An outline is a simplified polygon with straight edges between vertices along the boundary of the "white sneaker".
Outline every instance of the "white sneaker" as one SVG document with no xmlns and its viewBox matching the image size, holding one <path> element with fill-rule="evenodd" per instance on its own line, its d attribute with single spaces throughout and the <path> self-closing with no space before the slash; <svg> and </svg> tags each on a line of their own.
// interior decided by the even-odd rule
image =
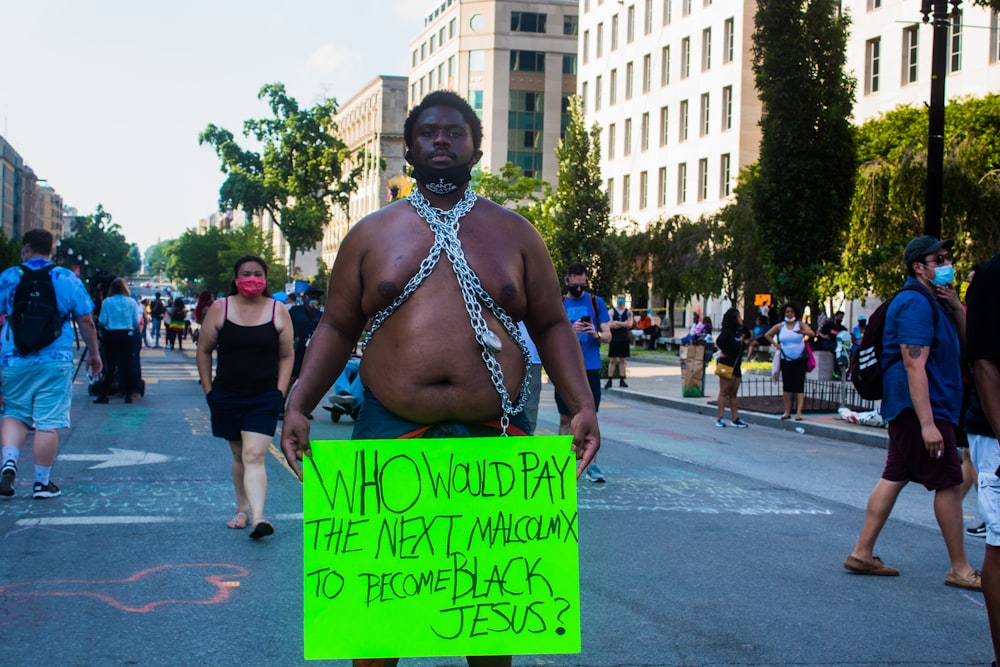
<svg viewBox="0 0 1000 667">
<path fill-rule="evenodd" d="M 596 464 L 590 464 L 587 468 L 585 474 L 587 480 L 593 483 L 605 483 L 606 480 L 603 474 Z"/>
</svg>

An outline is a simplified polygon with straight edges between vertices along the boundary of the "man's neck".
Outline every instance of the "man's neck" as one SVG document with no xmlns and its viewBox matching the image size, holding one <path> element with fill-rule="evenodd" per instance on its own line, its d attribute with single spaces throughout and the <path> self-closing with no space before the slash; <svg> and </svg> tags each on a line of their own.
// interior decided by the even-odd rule
<svg viewBox="0 0 1000 667">
<path fill-rule="evenodd" d="M 36 253 L 29 253 L 31 252 L 25 254 L 23 261 L 25 263 L 30 261 L 34 259 L 42 259 L 48 261 L 49 259 L 49 255 Z"/>
<path fill-rule="evenodd" d="M 418 189 L 431 206 L 442 210 L 447 211 L 454 207 L 462 198 L 471 185 L 468 183 L 451 193 L 444 195 L 435 194 L 427 189 L 424 184 L 418 182 Z"/>
</svg>

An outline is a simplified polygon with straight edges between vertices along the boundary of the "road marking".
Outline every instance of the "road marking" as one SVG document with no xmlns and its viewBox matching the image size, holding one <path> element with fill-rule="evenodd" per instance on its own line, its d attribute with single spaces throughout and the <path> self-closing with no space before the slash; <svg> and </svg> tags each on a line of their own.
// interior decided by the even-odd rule
<svg viewBox="0 0 1000 667">
<path fill-rule="evenodd" d="M 123 449 L 109 448 L 110 454 L 59 454 L 58 459 L 65 461 L 102 461 L 102 463 L 90 467 L 90 469 L 131 466 L 168 462 L 173 458 L 160 454 Z"/>
<path fill-rule="evenodd" d="M 158 516 L 93 516 L 89 517 L 55 517 L 20 519 L 16 521 L 16 525 L 28 527 L 35 526 L 87 525 L 116 525 L 139 524 L 168 523 L 178 522 L 179 518 Z"/>
</svg>

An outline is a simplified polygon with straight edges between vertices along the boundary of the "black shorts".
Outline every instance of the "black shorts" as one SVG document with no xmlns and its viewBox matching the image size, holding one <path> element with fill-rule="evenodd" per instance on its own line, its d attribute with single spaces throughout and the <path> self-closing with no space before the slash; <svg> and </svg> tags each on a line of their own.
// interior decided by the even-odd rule
<svg viewBox="0 0 1000 667">
<path fill-rule="evenodd" d="M 210 410 L 213 436 L 232 442 L 239 442 L 242 438 L 241 433 L 245 431 L 274 436 L 277 426 L 278 416 L 285 400 L 280 390 L 274 389 L 257 395 L 245 396 L 226 393 L 213 389 L 205 396 Z"/>
<path fill-rule="evenodd" d="M 587 370 L 586 372 L 589 385 L 592 393 L 596 411 L 599 407 L 601 396 L 601 369 Z M 554 395 L 558 411 L 560 415 L 571 415 L 570 410 L 562 398 L 556 390 Z"/>
<path fill-rule="evenodd" d="M 616 341 L 612 340 L 609 344 L 608 353 L 609 358 L 628 358 L 630 355 L 630 345 L 628 341 Z"/>
<path fill-rule="evenodd" d="M 962 461 L 956 446 L 954 425 L 938 419 L 934 420 L 944 440 L 944 450 L 941 458 L 931 457 L 926 448 L 919 420 L 912 409 L 906 409 L 888 424 L 889 443 L 886 462 L 882 477 L 891 482 L 905 482 L 912 481 L 922 483 L 928 490 L 935 491 L 960 485 L 963 480 Z"/>
</svg>

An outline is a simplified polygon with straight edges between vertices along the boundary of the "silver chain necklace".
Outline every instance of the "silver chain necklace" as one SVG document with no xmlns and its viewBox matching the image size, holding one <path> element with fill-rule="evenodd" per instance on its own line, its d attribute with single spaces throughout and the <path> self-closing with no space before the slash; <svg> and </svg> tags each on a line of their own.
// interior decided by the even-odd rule
<svg viewBox="0 0 1000 667">
<path fill-rule="evenodd" d="M 530 392 L 528 372 L 530 355 L 517 326 L 510 317 L 483 288 L 478 277 L 468 264 L 457 236 L 460 221 L 475 205 L 477 197 L 470 186 L 456 205 L 447 211 L 432 206 L 417 188 L 407 198 L 435 234 L 435 240 L 426 258 L 421 262 L 419 271 L 408 281 L 401 294 L 388 306 L 377 313 L 372 319 L 372 325 L 362 344 L 363 351 L 374 333 L 392 313 L 404 303 L 431 273 L 439 261 L 442 250 L 446 253 L 458 280 L 472 328 L 482 349 L 482 357 L 490 373 L 492 383 L 500 397 L 503 414 L 500 422 L 506 436 L 511 416 L 522 412 Z M 495 355 L 502 347 L 499 337 L 488 328 L 482 313 L 484 303 L 521 349 L 525 365 L 525 371 L 517 405 L 513 404 L 504 383 L 503 370 Z"/>
</svg>

